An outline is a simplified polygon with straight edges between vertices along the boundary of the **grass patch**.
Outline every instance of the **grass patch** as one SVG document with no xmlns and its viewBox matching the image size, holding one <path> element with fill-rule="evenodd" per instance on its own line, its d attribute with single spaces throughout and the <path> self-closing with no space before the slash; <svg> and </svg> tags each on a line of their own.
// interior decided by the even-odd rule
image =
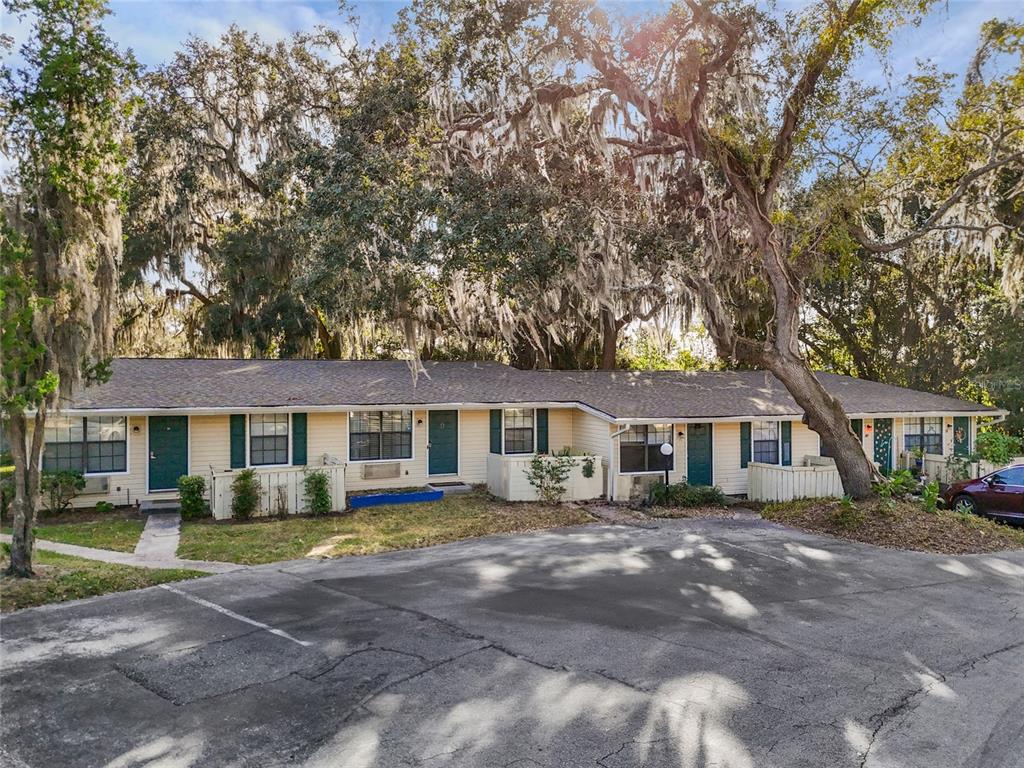
<svg viewBox="0 0 1024 768">
<path fill-rule="evenodd" d="M 282 519 L 258 519 L 243 523 L 228 521 L 198 521 L 183 523 L 178 555 L 183 558 L 251 564 L 257 564 L 297 558 L 309 555 L 331 557 L 366 554 L 428 546 L 467 538 L 581 524 L 592 520 L 583 510 L 567 506 L 532 503 L 510 503 L 495 499 L 481 490 L 469 493 L 453 494 L 435 502 L 370 507 L 343 514 L 323 517 L 294 516 Z"/>
<path fill-rule="evenodd" d="M 37 516 L 35 532 L 37 538 L 61 543 L 132 553 L 145 526 L 145 521 L 134 507 L 126 507 L 102 514 L 91 510 L 70 510 L 55 516 L 41 514 Z M 9 515 L 4 521 L 4 533 L 11 533 L 11 521 Z"/>
<path fill-rule="evenodd" d="M 36 550 L 33 559 L 33 567 L 37 574 L 35 578 L 23 579 L 0 576 L 0 610 L 7 612 L 24 608 L 130 590 L 203 576 L 201 572 L 182 569 L 148 569 L 107 563 Z M 6 555 L 0 559 L 0 567 L 6 569 L 8 562 Z"/>
<path fill-rule="evenodd" d="M 763 518 L 805 530 L 889 548 L 951 554 L 981 553 L 1024 548 L 1024 531 L 983 517 L 959 514 L 943 510 L 933 513 L 925 512 L 919 500 L 895 501 L 891 507 L 878 499 L 856 502 L 852 509 L 844 509 L 841 500 L 811 499 L 765 505 L 761 512 Z"/>
</svg>

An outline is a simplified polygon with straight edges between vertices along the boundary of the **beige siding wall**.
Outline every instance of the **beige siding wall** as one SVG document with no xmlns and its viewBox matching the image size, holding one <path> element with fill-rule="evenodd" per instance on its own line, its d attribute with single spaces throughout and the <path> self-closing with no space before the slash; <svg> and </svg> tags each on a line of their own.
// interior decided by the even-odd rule
<svg viewBox="0 0 1024 768">
<path fill-rule="evenodd" d="M 553 408 L 549 410 L 548 425 L 548 444 L 549 452 L 557 452 L 565 448 L 573 448 L 573 432 L 574 408 Z"/>
<path fill-rule="evenodd" d="M 312 412 L 307 415 L 307 461 L 309 466 L 320 466 L 324 464 L 325 455 L 339 462 L 345 462 L 347 458 L 347 414 L 340 412 Z"/>
<path fill-rule="evenodd" d="M 800 421 L 793 420 L 792 423 L 792 460 L 794 464 L 799 464 L 802 460 L 804 456 L 820 456 L 819 435 Z"/>
<path fill-rule="evenodd" d="M 460 477 L 464 483 L 483 484 L 487 482 L 487 458 L 489 451 L 489 410 L 462 410 L 459 416 L 459 445 Z"/>
<path fill-rule="evenodd" d="M 189 420 L 190 458 L 190 473 L 209 477 L 212 472 L 221 472 L 230 469 L 230 418 L 227 414 L 215 416 L 192 416 Z"/>
<path fill-rule="evenodd" d="M 576 411 L 573 415 L 571 423 L 571 443 L 575 449 L 602 456 L 607 460 L 608 446 L 608 441 L 613 426 L 604 420 L 583 411 Z"/>
<path fill-rule="evenodd" d="M 741 430 L 739 421 L 727 423 L 714 423 L 712 427 L 713 433 L 713 483 L 727 494 L 741 494 L 747 491 L 747 470 L 741 466 Z"/>
</svg>

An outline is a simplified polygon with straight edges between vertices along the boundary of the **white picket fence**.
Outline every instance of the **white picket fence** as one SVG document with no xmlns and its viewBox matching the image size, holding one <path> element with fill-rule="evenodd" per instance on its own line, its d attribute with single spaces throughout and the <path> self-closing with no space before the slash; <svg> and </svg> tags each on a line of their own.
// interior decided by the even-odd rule
<svg viewBox="0 0 1024 768">
<path fill-rule="evenodd" d="M 800 466 L 782 466 L 751 461 L 748 465 L 748 498 L 757 501 L 787 501 L 804 498 L 842 497 L 843 493 L 841 479 L 833 461 L 829 458 L 806 456 Z"/>
<path fill-rule="evenodd" d="M 260 508 L 256 516 L 295 514 L 306 512 L 304 479 L 308 472 L 322 472 L 328 476 L 332 502 L 332 512 L 345 509 L 345 467 L 341 465 L 328 465 L 316 467 L 290 467 L 255 470 L 261 487 Z M 225 519 L 231 517 L 231 505 L 233 497 L 231 486 L 239 472 L 226 471 L 212 474 L 210 495 L 212 512 L 215 519 Z"/>
</svg>

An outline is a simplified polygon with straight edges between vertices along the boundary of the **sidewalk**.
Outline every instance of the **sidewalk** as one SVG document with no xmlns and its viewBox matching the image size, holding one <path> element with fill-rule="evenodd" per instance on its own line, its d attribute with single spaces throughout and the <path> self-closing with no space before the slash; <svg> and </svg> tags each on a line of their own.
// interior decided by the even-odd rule
<svg viewBox="0 0 1024 768">
<path fill-rule="evenodd" d="M 213 573 L 223 573 L 245 568 L 247 566 L 231 563 L 180 559 L 176 555 L 180 533 L 180 515 L 176 513 L 157 513 L 149 516 L 134 553 L 127 553 L 36 539 L 35 546 L 39 549 L 56 553 L 115 564 L 158 569 L 188 569 Z M 8 543 L 12 540 L 10 534 L 0 534 L 0 541 Z"/>
</svg>

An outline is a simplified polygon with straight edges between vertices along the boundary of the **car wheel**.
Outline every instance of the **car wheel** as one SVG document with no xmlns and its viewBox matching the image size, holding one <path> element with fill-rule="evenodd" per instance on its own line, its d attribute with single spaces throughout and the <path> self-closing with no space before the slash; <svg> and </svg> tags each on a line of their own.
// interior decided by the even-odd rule
<svg viewBox="0 0 1024 768">
<path fill-rule="evenodd" d="M 952 510 L 957 513 L 978 514 L 979 510 L 977 504 L 974 499 L 966 495 L 959 495 L 953 499 Z"/>
</svg>

